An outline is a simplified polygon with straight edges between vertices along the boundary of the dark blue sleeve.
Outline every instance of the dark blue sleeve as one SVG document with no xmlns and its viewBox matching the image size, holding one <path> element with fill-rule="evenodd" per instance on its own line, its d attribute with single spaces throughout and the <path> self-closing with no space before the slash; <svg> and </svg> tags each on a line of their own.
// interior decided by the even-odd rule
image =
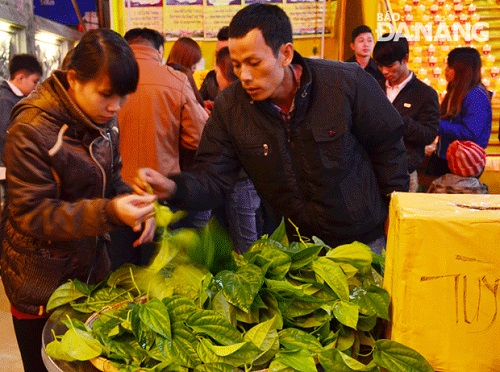
<svg viewBox="0 0 500 372">
<path fill-rule="evenodd" d="M 466 96 L 463 102 L 461 112 L 458 119 L 453 121 L 441 119 L 439 129 L 439 135 L 443 135 L 461 140 L 466 140 L 473 141 L 486 149 L 491 133 L 492 111 L 490 100 L 481 88 L 473 88 Z"/>
</svg>

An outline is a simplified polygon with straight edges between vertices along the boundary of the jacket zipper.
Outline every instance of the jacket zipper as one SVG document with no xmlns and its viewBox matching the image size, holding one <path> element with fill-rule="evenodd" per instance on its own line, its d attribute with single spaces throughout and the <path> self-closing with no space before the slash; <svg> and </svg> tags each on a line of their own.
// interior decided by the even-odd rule
<svg viewBox="0 0 500 372">
<path fill-rule="evenodd" d="M 97 164 L 100 169 L 103 176 L 103 181 L 102 196 L 104 199 L 105 195 L 105 191 L 107 182 L 107 177 L 104 169 L 102 165 L 98 162 L 93 153 L 93 146 L 96 140 L 93 140 L 89 147 L 90 149 L 90 154 L 95 163 Z M 109 141 L 111 154 L 111 164 L 115 163 L 114 162 L 113 156 L 113 152 L 111 148 L 111 138 L 109 132 L 110 131 L 106 131 L 106 134 L 101 134 L 103 137 Z"/>
<path fill-rule="evenodd" d="M 98 166 L 103 176 L 103 180 L 102 197 L 105 198 L 105 191 L 107 182 L 107 178 L 104 167 L 98 162 L 93 153 L 93 146 L 97 138 L 90 143 L 89 150 L 91 157 Z M 111 143 L 111 139 L 108 129 L 105 134 L 101 134 L 101 136 L 108 140 L 110 148 L 111 154 L 111 164 L 114 164 L 113 153 Z M 94 259 L 94 263 L 89 271 L 87 278 L 87 284 L 89 284 L 97 266 L 97 261 Z M 96 235 L 96 246 L 99 250 L 100 237 Z"/>
</svg>

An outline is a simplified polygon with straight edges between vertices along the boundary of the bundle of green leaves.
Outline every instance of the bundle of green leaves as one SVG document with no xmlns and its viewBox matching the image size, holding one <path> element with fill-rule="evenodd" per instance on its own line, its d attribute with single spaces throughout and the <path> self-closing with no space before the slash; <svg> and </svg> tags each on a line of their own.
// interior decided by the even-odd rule
<svg viewBox="0 0 500 372">
<path fill-rule="evenodd" d="M 267 368 L 271 371 L 293 371 L 314 372 L 322 368 L 325 372 L 362 371 L 434 371 L 427 361 L 416 351 L 395 341 L 383 339 L 384 328 L 389 320 L 389 295 L 382 287 L 382 278 L 372 264 L 381 264 L 381 257 L 372 253 L 367 245 L 357 242 L 332 249 L 316 238 L 288 242 L 283 222 L 271 236 L 264 236 L 253 244 L 248 252 L 241 256 L 234 255 L 229 236 L 212 220 L 203 231 L 184 230 L 170 231 L 166 228 L 160 241 L 158 254 L 148 267 L 124 266 L 113 273 L 103 282 L 96 286 L 88 286 L 74 280 L 64 284 L 53 293 L 47 308 L 71 306 L 74 310 L 90 314 L 103 309 L 87 323 L 71 318 L 64 320 L 68 330 L 64 335 L 54 335 L 54 341 L 47 345 L 46 352 L 51 358 L 72 361 L 106 357 L 119 371 L 251 371 Z"/>
</svg>

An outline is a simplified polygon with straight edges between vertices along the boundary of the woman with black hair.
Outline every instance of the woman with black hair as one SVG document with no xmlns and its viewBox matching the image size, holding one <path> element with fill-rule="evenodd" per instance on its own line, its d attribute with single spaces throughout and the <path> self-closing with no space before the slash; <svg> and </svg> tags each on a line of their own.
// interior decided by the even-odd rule
<svg viewBox="0 0 500 372">
<path fill-rule="evenodd" d="M 130 93 L 136 90 L 138 79 L 138 67 L 132 51 L 125 40 L 117 33 L 106 28 L 87 32 L 74 50 L 66 70 L 56 71 L 13 109 L 3 158 L 6 166 L 6 205 L 2 214 L 2 241 L 1 274 L 6 293 L 10 301 L 15 331 L 25 371 L 45 371 L 41 354 L 42 332 L 48 315 L 46 307 L 49 297 L 56 288 L 70 279 L 76 279 L 89 284 L 100 282 L 110 272 L 110 264 L 106 248 L 110 231 L 117 227 L 127 225 L 138 231 L 145 227 L 136 244 L 150 241 L 154 236 L 153 205 L 154 197 L 149 195 L 142 196 L 130 194 L 132 190 L 122 179 L 120 174 L 121 162 L 118 139 L 119 135 L 116 116 Z"/>
</svg>

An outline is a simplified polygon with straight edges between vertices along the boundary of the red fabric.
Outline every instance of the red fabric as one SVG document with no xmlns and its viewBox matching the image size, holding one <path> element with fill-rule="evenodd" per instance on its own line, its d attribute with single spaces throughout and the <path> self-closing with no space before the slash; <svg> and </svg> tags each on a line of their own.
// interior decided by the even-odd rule
<svg viewBox="0 0 500 372">
<path fill-rule="evenodd" d="M 475 177 L 481 174 L 486 164 L 486 154 L 484 149 L 477 144 L 471 141 L 461 141 L 455 140 L 450 145 L 446 153 L 446 157 L 450 171 L 454 174 L 464 177 Z"/>
<path fill-rule="evenodd" d="M 44 318 L 48 318 L 48 315 L 44 315 L 40 316 L 36 315 L 28 314 L 21 312 L 16 309 L 11 305 L 11 312 L 14 317 L 19 320 L 39 319 Z"/>
</svg>

